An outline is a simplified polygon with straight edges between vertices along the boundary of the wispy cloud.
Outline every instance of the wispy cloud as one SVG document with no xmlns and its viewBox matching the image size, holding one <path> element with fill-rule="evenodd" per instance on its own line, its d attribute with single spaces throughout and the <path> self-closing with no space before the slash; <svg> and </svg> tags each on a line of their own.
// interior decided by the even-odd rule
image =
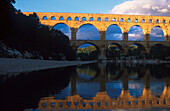
<svg viewBox="0 0 170 111">
<path fill-rule="evenodd" d="M 170 16 L 170 0 L 129 0 L 131 1 L 127 1 L 121 4 L 117 5 L 112 8 L 113 9 L 109 11 L 109 13 L 118 14 L 123 14 L 140 15 L 151 15 L 166 16 Z"/>
</svg>

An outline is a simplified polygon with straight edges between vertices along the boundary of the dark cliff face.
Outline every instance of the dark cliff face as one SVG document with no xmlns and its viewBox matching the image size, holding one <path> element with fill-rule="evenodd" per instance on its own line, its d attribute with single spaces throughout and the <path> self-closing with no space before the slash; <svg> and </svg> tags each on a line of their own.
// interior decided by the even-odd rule
<svg viewBox="0 0 170 111">
<path fill-rule="evenodd" d="M 46 97 L 52 94 L 58 93 L 60 90 L 68 86 L 71 76 L 74 73 L 76 73 L 76 71 L 74 67 L 66 67 L 68 68 L 49 69 L 48 70 L 36 71 L 28 73 L 22 73 L 16 76 L 12 76 L 7 78 L 2 82 L 0 82 L 0 91 L 1 89 L 0 96 L 1 100 L 0 98 L 1 105 L 0 110 L 5 111 L 22 111 L 25 109 L 36 108 L 38 107 L 38 103 L 41 97 Z M 0 79 L 2 81 L 1 78 Z"/>
</svg>

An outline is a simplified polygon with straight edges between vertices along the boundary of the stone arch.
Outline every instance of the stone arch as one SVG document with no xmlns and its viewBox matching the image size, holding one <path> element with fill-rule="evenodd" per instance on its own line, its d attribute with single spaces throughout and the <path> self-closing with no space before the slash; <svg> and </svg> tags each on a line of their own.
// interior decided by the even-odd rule
<svg viewBox="0 0 170 111">
<path fill-rule="evenodd" d="M 84 23 L 84 24 L 79 25 L 76 35 L 78 36 L 76 38 L 79 39 L 79 37 L 80 35 L 78 34 L 81 28 L 81 27 L 86 26 L 88 27 L 87 25 L 89 25 L 91 28 L 86 28 L 87 32 L 83 34 L 86 34 L 86 37 L 88 34 L 91 33 L 91 35 L 92 35 L 97 38 L 93 40 L 95 40 L 97 39 L 97 40 L 100 40 L 100 34 L 98 28 L 94 24 L 91 24 L 91 23 Z M 93 28 L 94 30 L 92 31 L 91 28 Z M 93 31 L 95 31 L 93 32 Z M 96 33 L 94 34 L 94 33 Z M 97 34 L 95 35 L 95 34 Z M 83 39 L 83 40 L 85 40 Z M 88 40 L 90 40 L 88 39 Z M 91 26 L 92 26 L 92 27 Z M 89 30 L 89 31 L 88 31 Z M 85 36 L 84 37 L 85 37 Z M 87 40 L 87 39 L 86 39 Z"/>
<path fill-rule="evenodd" d="M 78 45 L 78 48 L 77 46 L 76 51 L 78 51 L 78 50 L 81 46 L 85 44 L 89 44 L 95 47 L 98 53 L 97 52 L 97 56 L 98 58 L 101 54 L 100 46 L 99 48 L 95 43 L 87 41 L 84 42 Z M 77 53 L 78 53 L 79 52 L 77 52 Z"/>
<path fill-rule="evenodd" d="M 152 23 L 152 19 L 149 19 L 149 23 Z"/>
<path fill-rule="evenodd" d="M 144 41 L 144 35 L 145 33 L 142 26 L 138 25 L 135 25 L 131 26 L 128 32 L 128 40 L 132 39 L 130 40 L 132 41 Z M 135 39 L 133 39 L 133 35 L 134 37 L 138 37 Z M 131 36 L 132 38 L 130 38 Z M 134 29 L 133 30 L 133 28 L 134 28 Z M 136 29 L 137 29 L 137 30 L 136 31 Z"/>
<path fill-rule="evenodd" d="M 116 18 L 113 18 L 112 21 L 115 22 L 116 22 Z"/>
<path fill-rule="evenodd" d="M 142 19 L 142 23 L 145 23 L 145 19 Z"/>
<path fill-rule="evenodd" d="M 66 19 L 68 20 L 72 20 L 72 18 L 70 16 Z"/>
<path fill-rule="evenodd" d="M 113 44 L 117 46 L 118 46 L 118 47 L 120 50 L 120 54 L 123 55 L 124 53 L 124 48 L 118 43 L 112 42 L 114 43 L 109 44 L 112 45 Z"/>
<path fill-rule="evenodd" d="M 150 32 L 150 35 L 151 37 L 150 37 L 150 41 L 152 39 L 152 31 L 154 31 L 154 28 L 156 28 L 156 27 L 160 29 L 162 29 L 160 31 L 163 31 L 163 37 L 164 37 L 164 39 L 160 39 L 160 40 L 152 40 L 152 41 L 165 41 L 165 38 L 166 38 L 167 33 L 166 30 L 164 29 L 165 28 L 159 25 L 154 25 L 154 26 L 153 25 Z M 159 33 L 158 31 L 155 31 L 155 33 Z M 161 36 L 161 35 L 157 35 L 157 36 Z M 156 36 L 156 35 L 155 36 Z"/>
<path fill-rule="evenodd" d="M 94 21 L 94 18 L 92 17 L 91 16 L 89 20 L 91 21 Z"/>
<path fill-rule="evenodd" d="M 138 23 L 138 19 L 134 19 L 136 20 L 133 22 Z"/>
<path fill-rule="evenodd" d="M 97 21 L 101 21 L 101 17 L 99 17 L 98 16 Z"/>
<path fill-rule="evenodd" d="M 68 24 L 60 22 L 56 24 L 55 24 L 52 29 L 58 30 L 65 34 L 65 35 L 69 37 L 70 41 L 71 39 L 71 30 Z M 57 25 L 61 25 L 59 26 L 57 28 Z M 62 25 L 63 25 L 63 26 L 62 27 Z"/>
<path fill-rule="evenodd" d="M 61 16 L 60 15 L 59 20 L 64 20 L 64 18 L 65 17 Z"/>
<path fill-rule="evenodd" d="M 56 20 L 55 16 L 53 16 L 52 15 L 51 20 Z"/>
<path fill-rule="evenodd" d="M 153 44 L 150 49 L 149 53 L 154 55 L 158 55 L 156 54 L 160 53 L 158 54 L 162 53 L 162 48 L 166 46 L 160 43 L 155 43 L 157 44 Z"/>
<path fill-rule="evenodd" d="M 141 54 L 145 54 L 148 53 L 145 47 L 140 43 L 134 43 L 130 45 L 129 50 L 132 45 L 137 45 L 139 49 Z"/>
<path fill-rule="evenodd" d="M 156 23 L 159 23 L 159 19 L 158 20 L 157 18 Z"/>
<path fill-rule="evenodd" d="M 47 16 L 43 16 L 42 20 L 43 19 L 44 20 L 48 20 L 48 17 Z"/>
<path fill-rule="evenodd" d="M 131 19 L 129 18 L 128 17 L 127 22 L 131 22 Z"/>
<path fill-rule="evenodd" d="M 108 21 L 108 18 L 106 16 L 105 21 Z"/>
<path fill-rule="evenodd" d="M 79 21 L 79 17 L 75 17 L 75 21 Z"/>
<path fill-rule="evenodd" d="M 86 17 L 82 17 L 82 21 L 87 21 Z"/>
<path fill-rule="evenodd" d="M 120 39 L 117 40 L 123 40 L 122 29 L 119 25 L 116 24 L 112 24 L 108 26 L 106 30 L 106 40 L 112 40 L 112 39 L 109 39 L 109 36 L 110 34 L 115 34 L 113 35 L 114 38 L 116 36 L 119 37 Z M 112 30 L 109 30 L 109 27 L 115 26 L 113 27 L 113 31 Z M 111 31 L 115 33 L 110 33 Z M 115 31 L 115 32 L 114 31 Z M 110 33 L 110 34 L 109 34 Z"/>
<path fill-rule="evenodd" d="M 124 22 L 124 19 L 122 18 L 121 17 L 120 22 Z"/>
<path fill-rule="evenodd" d="M 151 29 L 155 27 L 158 27 L 162 29 L 164 34 L 164 36 L 168 34 L 167 33 L 165 27 L 164 27 L 160 25 L 154 25 L 154 27 L 153 25 Z"/>
<path fill-rule="evenodd" d="M 86 41 L 87 42 L 82 43 L 78 45 L 77 50 L 81 45 L 86 44 L 90 44 L 94 46 L 95 46 L 99 53 L 101 52 L 99 46 L 98 47 L 95 43 Z"/>
</svg>

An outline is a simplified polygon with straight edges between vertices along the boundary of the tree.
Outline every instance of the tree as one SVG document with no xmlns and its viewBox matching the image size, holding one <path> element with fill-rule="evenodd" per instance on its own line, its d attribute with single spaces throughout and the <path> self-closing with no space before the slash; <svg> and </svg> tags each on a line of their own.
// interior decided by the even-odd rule
<svg viewBox="0 0 170 111">
<path fill-rule="evenodd" d="M 48 59 L 52 57 L 54 59 L 59 59 L 61 54 L 65 56 L 67 60 L 74 60 L 75 56 L 74 51 L 73 51 L 69 41 L 68 37 L 61 32 L 56 30 L 49 30 L 49 27 L 41 24 L 39 21 L 38 16 L 34 13 L 28 16 L 24 15 L 20 10 L 16 10 L 12 4 L 16 2 L 13 0 L 1 0 L 0 3 L 0 10 L 4 16 L 0 18 L 7 24 L 1 24 L 3 25 L 0 34 L 0 40 L 1 40 L 8 46 L 14 49 L 16 49 L 22 52 L 27 51 L 32 53 L 36 52 L 40 55 L 45 59 Z"/>
</svg>

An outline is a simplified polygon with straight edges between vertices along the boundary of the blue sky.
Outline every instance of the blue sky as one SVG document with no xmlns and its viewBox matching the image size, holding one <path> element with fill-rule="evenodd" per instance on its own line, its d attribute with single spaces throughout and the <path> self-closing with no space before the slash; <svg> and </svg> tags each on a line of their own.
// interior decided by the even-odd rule
<svg viewBox="0 0 170 111">
<path fill-rule="evenodd" d="M 38 12 L 66 12 L 83 13 L 108 13 L 113 7 L 114 6 L 122 3 L 126 1 L 127 0 L 16 0 L 16 4 L 14 5 L 17 9 L 21 9 L 21 11 Z"/>
</svg>

